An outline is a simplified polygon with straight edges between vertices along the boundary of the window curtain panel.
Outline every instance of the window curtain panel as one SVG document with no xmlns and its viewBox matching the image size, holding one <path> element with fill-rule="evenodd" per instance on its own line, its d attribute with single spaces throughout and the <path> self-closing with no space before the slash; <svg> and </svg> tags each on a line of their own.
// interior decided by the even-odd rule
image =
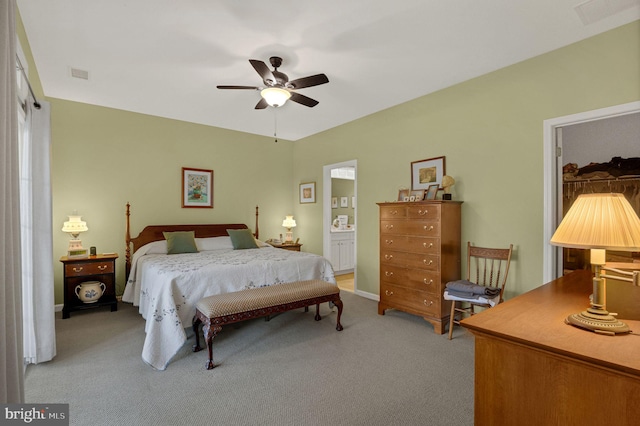
<svg viewBox="0 0 640 426">
<path fill-rule="evenodd" d="M 21 281 L 21 272 L 19 179 L 18 114 L 17 110 L 15 4 L 14 0 L 0 1 L 0 241 L 2 241 L 0 259 L 0 343 L 0 378 L 0 403 L 24 403 L 24 396 L 23 343 L 22 338 Z"/>
<path fill-rule="evenodd" d="M 56 353 L 55 336 L 54 282 L 52 240 L 52 212 L 50 168 L 50 103 L 40 100 L 41 109 L 33 108 L 30 98 L 25 129 L 20 148 L 20 205 L 22 264 L 22 295 L 24 358 L 25 364 L 35 364 L 52 360 Z"/>
</svg>

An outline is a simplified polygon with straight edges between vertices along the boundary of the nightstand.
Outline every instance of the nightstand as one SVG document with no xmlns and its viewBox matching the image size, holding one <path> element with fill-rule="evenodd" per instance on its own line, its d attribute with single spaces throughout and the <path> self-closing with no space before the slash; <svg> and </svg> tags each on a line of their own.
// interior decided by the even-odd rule
<svg viewBox="0 0 640 426">
<path fill-rule="evenodd" d="M 301 251 L 301 248 L 302 244 L 296 243 L 285 244 L 281 244 L 269 243 L 270 245 L 274 247 L 291 251 Z"/>
<path fill-rule="evenodd" d="M 104 306 L 111 306 L 111 311 L 117 311 L 117 301 L 115 291 L 115 261 L 119 256 L 114 253 L 112 254 L 100 254 L 86 258 L 71 258 L 64 256 L 59 260 L 63 263 L 64 271 L 64 296 L 63 319 L 69 318 L 72 311 L 88 309 Z M 102 295 L 97 301 L 88 303 L 83 302 L 76 294 L 76 287 L 83 283 L 90 281 L 97 281 L 104 284 L 104 290 Z"/>
</svg>

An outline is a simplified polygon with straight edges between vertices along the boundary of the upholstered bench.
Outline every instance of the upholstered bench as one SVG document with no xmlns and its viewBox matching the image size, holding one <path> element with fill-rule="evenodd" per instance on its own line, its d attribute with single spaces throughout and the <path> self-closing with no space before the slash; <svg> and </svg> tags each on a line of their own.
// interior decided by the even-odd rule
<svg viewBox="0 0 640 426">
<path fill-rule="evenodd" d="M 212 356 L 212 340 L 222 329 L 223 325 L 234 323 L 254 318 L 266 316 L 291 310 L 316 305 L 315 321 L 320 321 L 319 304 L 326 302 L 333 302 L 338 309 L 336 330 L 341 331 L 343 328 L 340 322 L 343 304 L 340 298 L 340 290 L 336 285 L 319 280 L 308 280 L 275 285 L 210 296 L 202 299 L 196 304 L 196 314 L 193 320 L 193 327 L 196 341 L 192 351 L 197 352 L 201 350 L 199 339 L 199 326 L 203 323 L 203 333 L 208 349 L 209 358 L 206 364 L 207 370 L 215 368 Z"/>
</svg>

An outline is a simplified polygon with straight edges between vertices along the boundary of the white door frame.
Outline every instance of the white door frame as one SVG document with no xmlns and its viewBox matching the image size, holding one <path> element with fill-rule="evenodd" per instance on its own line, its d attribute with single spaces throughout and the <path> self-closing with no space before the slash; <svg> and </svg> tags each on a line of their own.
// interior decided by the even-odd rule
<svg viewBox="0 0 640 426">
<path fill-rule="evenodd" d="M 357 218 L 357 205 L 358 201 L 357 192 L 357 178 L 358 174 L 357 167 L 357 159 L 323 166 L 323 256 L 330 261 L 331 259 L 331 236 L 330 232 L 332 220 L 331 197 L 332 196 L 331 189 L 332 182 L 331 179 L 331 170 L 344 167 L 353 167 L 355 171 L 354 188 L 354 195 L 356 202 L 354 209 L 354 222 L 356 225 L 354 233 L 354 292 L 357 292 L 357 235 L 359 226 Z"/>
<path fill-rule="evenodd" d="M 559 117 L 543 121 L 544 164 L 543 237 L 543 282 L 549 282 L 561 276 L 562 261 L 561 256 L 562 251 L 548 243 L 561 219 L 562 213 L 561 205 L 562 189 L 562 158 L 557 139 L 557 132 L 561 127 L 640 112 L 640 101 Z"/>
</svg>

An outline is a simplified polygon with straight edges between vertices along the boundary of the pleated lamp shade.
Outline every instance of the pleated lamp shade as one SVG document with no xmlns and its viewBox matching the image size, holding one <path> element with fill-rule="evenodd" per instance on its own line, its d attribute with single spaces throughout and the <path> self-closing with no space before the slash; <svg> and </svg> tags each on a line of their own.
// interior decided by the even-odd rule
<svg viewBox="0 0 640 426">
<path fill-rule="evenodd" d="M 559 225 L 550 242 L 554 245 L 571 248 L 588 249 L 600 249 L 622 251 L 640 251 L 640 219 L 626 199 L 623 194 L 605 193 L 601 194 L 583 194 L 577 198 Z"/>
</svg>

